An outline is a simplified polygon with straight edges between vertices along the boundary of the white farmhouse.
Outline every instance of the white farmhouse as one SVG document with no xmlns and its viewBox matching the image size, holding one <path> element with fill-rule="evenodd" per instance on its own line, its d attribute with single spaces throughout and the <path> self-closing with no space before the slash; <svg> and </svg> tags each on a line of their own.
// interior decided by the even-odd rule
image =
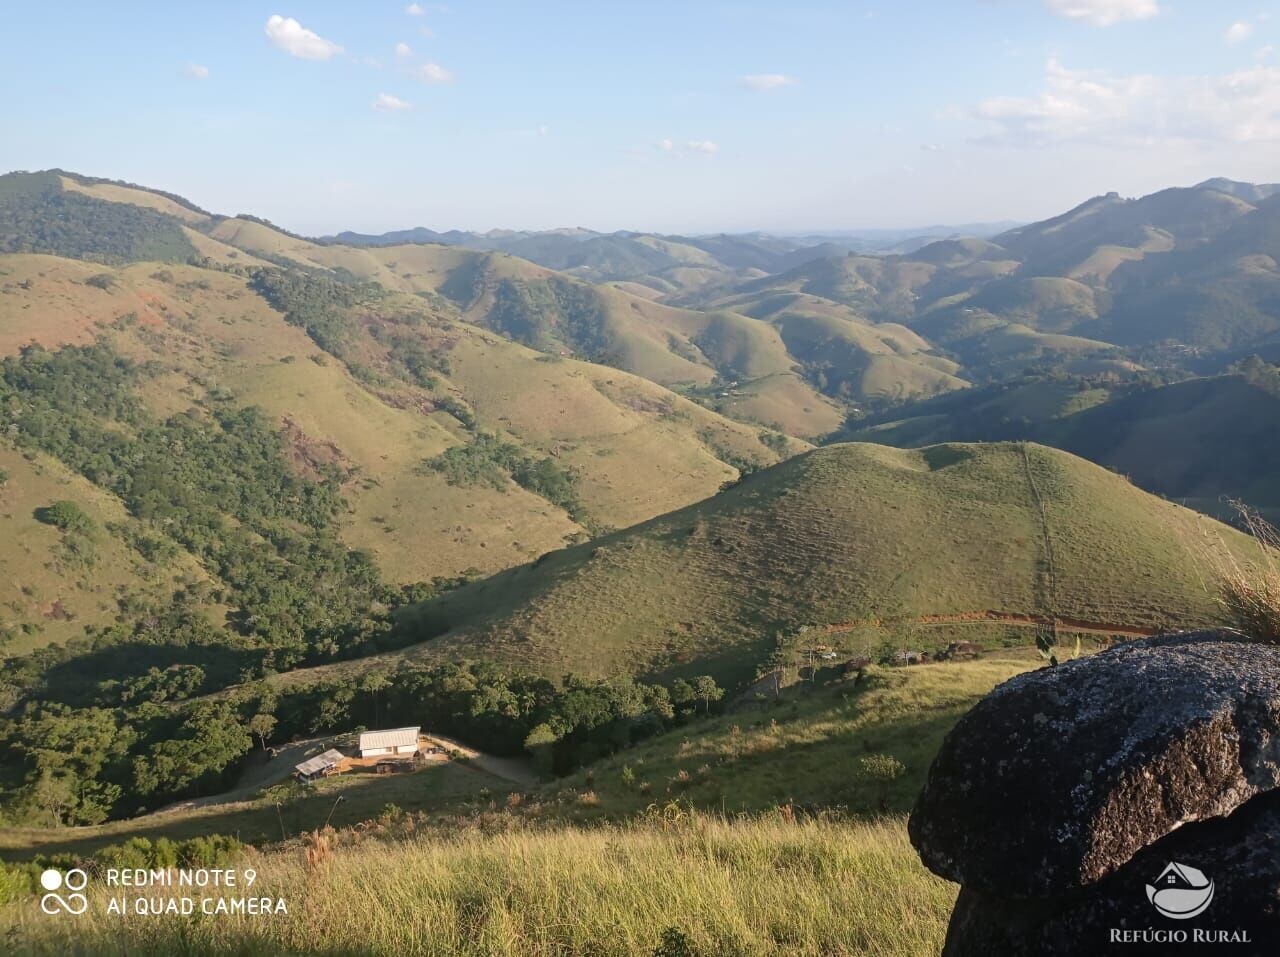
<svg viewBox="0 0 1280 957">
<path fill-rule="evenodd" d="M 358 744 L 358 754 L 361 759 L 391 756 L 411 757 L 417 752 L 420 727 L 408 727 L 398 729 L 364 732 L 360 734 Z"/>
</svg>

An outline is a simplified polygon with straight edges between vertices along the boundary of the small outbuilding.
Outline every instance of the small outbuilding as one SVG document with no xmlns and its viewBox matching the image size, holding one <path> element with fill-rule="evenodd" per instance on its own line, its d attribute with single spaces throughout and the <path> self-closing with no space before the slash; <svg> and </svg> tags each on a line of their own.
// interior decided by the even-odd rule
<svg viewBox="0 0 1280 957">
<path fill-rule="evenodd" d="M 364 732 L 360 734 L 358 742 L 358 755 L 361 759 L 385 757 L 412 757 L 418 750 L 419 726 L 396 729 Z"/>
<path fill-rule="evenodd" d="M 341 752 L 334 749 L 330 749 L 295 766 L 294 775 L 300 781 L 307 782 L 334 774 L 339 772 L 345 757 Z"/>
</svg>

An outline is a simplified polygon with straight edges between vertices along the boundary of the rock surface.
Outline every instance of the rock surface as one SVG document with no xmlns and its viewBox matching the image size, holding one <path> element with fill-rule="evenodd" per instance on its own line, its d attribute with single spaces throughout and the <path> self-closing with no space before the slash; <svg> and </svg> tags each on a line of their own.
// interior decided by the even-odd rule
<svg viewBox="0 0 1280 957">
<path fill-rule="evenodd" d="M 1254 799 L 1228 818 L 1187 825 L 1142 851 L 1117 871 L 1088 888 L 1033 902 L 992 896 L 962 888 L 951 921 L 942 957 L 1069 957 L 1117 954 L 1226 954 L 1248 957 L 1280 954 L 1280 791 Z M 1146 886 L 1155 882 L 1171 862 L 1193 866 L 1213 881 L 1213 896 L 1204 911 L 1192 919 L 1171 919 L 1160 914 L 1148 899 Z M 1185 944 L 1167 936 L 1178 931 L 1188 936 Z"/>
<path fill-rule="evenodd" d="M 1201 632 L 1146 639 L 1121 645 L 1092 656 L 1019 676 L 998 687 L 957 724 L 944 742 L 909 822 L 910 839 L 932 871 L 964 885 L 957 921 L 979 896 L 1052 899 L 1104 879 L 1126 865 L 1138 852 L 1191 822 L 1227 817 L 1256 795 L 1280 786 L 1280 648 L 1252 643 L 1228 632 Z M 1140 894 L 1136 904 L 1151 909 Z"/>
</svg>

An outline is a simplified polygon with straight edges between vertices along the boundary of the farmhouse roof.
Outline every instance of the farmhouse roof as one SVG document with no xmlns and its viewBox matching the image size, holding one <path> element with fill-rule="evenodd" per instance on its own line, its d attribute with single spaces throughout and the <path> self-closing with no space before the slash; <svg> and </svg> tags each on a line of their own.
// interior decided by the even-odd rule
<svg viewBox="0 0 1280 957">
<path fill-rule="evenodd" d="M 358 746 L 361 751 L 386 748 L 394 748 L 408 746 L 416 746 L 420 729 L 416 726 L 396 729 L 366 732 L 360 733 Z"/>
<path fill-rule="evenodd" d="M 341 752 L 334 749 L 330 749 L 295 766 L 295 770 L 304 775 L 310 776 L 332 767 L 336 767 L 345 757 Z"/>
</svg>

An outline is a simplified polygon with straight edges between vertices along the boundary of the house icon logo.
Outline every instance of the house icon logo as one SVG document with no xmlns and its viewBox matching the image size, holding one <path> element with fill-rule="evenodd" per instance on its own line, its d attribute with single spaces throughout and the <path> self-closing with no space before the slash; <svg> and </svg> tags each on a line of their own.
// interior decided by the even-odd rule
<svg viewBox="0 0 1280 957">
<path fill-rule="evenodd" d="M 1146 885 L 1146 893 L 1149 901 L 1161 914 L 1169 918 L 1181 920 L 1196 917 L 1208 908 L 1214 896 L 1214 883 L 1202 871 L 1184 864 L 1171 861 L 1154 883 Z"/>
</svg>

